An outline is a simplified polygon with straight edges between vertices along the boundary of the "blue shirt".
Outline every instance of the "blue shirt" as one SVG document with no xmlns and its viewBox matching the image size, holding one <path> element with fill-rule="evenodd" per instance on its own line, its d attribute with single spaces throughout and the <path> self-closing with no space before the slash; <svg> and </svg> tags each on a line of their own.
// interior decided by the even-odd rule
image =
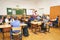
<svg viewBox="0 0 60 40">
<path fill-rule="evenodd" d="M 41 19 L 38 15 L 36 19 L 39 21 L 41 20 L 39 19 Z"/>
<path fill-rule="evenodd" d="M 33 18 L 28 19 L 31 21 L 32 21 L 35 19 Z"/>
<path fill-rule="evenodd" d="M 58 16 L 55 21 L 57 24 L 58 22 Z"/>
<path fill-rule="evenodd" d="M 10 23 L 12 27 L 20 27 L 20 21 L 19 20 L 15 20 Z M 13 31 L 12 29 L 11 34 L 13 33 L 17 33 L 21 31 L 19 30 L 15 30 Z"/>
<path fill-rule="evenodd" d="M 20 27 L 20 21 L 18 20 L 13 20 L 15 21 L 11 22 L 11 26 L 14 27 Z"/>
</svg>

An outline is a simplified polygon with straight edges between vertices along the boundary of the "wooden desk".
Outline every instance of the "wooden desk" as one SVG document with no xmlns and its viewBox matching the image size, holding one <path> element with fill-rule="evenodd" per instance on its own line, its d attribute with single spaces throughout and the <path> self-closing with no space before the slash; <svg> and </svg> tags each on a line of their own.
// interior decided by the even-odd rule
<svg viewBox="0 0 60 40">
<path fill-rule="evenodd" d="M 20 26 L 27 26 L 27 24 L 23 23 L 21 23 Z"/>
<path fill-rule="evenodd" d="M 22 23 L 21 25 L 20 23 L 21 29 L 22 29 L 28 25 L 24 23 Z"/>
<path fill-rule="evenodd" d="M 35 30 L 35 34 L 36 32 L 36 31 L 38 28 L 40 32 L 40 25 L 44 22 L 40 21 L 38 21 L 34 22 L 36 21 L 31 21 L 31 26 L 32 32 L 34 28 Z"/>
<path fill-rule="evenodd" d="M 3 25 L 0 25 L 1 30 L 2 28 L 3 36 L 3 40 L 9 40 L 7 38 L 9 38 L 9 39 L 10 40 L 10 36 L 11 25 L 7 24 Z"/>
<path fill-rule="evenodd" d="M 0 28 L 7 28 L 12 26 L 8 24 L 7 24 L 3 25 L 0 25 Z"/>
<path fill-rule="evenodd" d="M 31 21 L 31 24 L 35 24 L 40 25 L 44 22 L 42 21 L 36 21 L 38 22 Z"/>
<path fill-rule="evenodd" d="M 27 22 L 28 20 L 29 19 L 25 19 L 23 20 Z"/>
<path fill-rule="evenodd" d="M 22 23 L 21 25 L 20 23 L 21 29 L 22 29 L 28 25 L 24 23 Z"/>
<path fill-rule="evenodd" d="M 3 24 L 5 25 L 0 25 L 0 28 L 4 30 L 1 31 L 6 32 L 10 31 L 11 27 L 11 25 L 7 24 Z"/>
<path fill-rule="evenodd" d="M 51 19 L 53 20 L 49 20 L 53 22 L 54 20 L 55 22 L 55 19 Z"/>
</svg>

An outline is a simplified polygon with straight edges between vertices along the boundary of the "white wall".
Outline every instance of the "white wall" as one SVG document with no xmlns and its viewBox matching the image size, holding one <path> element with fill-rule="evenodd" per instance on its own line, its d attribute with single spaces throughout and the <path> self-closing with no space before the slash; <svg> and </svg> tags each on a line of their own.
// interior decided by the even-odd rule
<svg viewBox="0 0 60 40">
<path fill-rule="evenodd" d="M 6 15 L 7 13 L 6 9 L 10 7 L 11 8 L 16 8 L 16 5 L 19 5 L 19 9 L 20 8 L 33 9 L 33 8 L 38 10 L 38 11 L 39 15 L 41 13 L 44 14 L 42 13 L 48 14 L 50 14 L 50 6 L 53 6 L 60 5 L 60 0 L 0 0 L 0 15 Z M 44 11 L 40 12 L 39 11 L 42 7 L 44 9 L 42 10 Z"/>
<path fill-rule="evenodd" d="M 60 4 L 60 0 L 40 0 L 38 3 L 38 8 L 43 8 L 44 10 L 45 15 L 46 14 L 50 14 L 50 7 L 53 6 L 59 6 Z"/>
<path fill-rule="evenodd" d="M 19 8 L 24 8 L 29 9 L 36 8 L 34 1 L 30 0 L 32 1 L 26 0 L 0 0 L 0 15 L 6 15 L 7 14 L 7 10 L 5 9 L 10 8 L 16 8 L 16 5 L 19 5 Z"/>
</svg>

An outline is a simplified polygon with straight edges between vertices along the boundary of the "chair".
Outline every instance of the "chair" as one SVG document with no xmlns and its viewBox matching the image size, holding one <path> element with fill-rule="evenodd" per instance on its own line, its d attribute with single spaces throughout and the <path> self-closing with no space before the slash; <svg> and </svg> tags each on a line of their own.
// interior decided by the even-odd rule
<svg viewBox="0 0 60 40">
<path fill-rule="evenodd" d="M 60 19 L 58 22 L 58 27 L 60 27 Z"/>
<path fill-rule="evenodd" d="M 22 33 L 21 35 L 20 27 L 12 27 L 12 34 L 12 38 L 15 40 L 22 40 Z M 17 29 L 17 32 L 13 32 L 14 31 L 16 31 Z"/>
<path fill-rule="evenodd" d="M 38 23 L 33 21 L 31 23 L 31 29 L 33 33 L 33 28 L 35 30 L 34 33 L 36 33 L 38 25 Z"/>
<path fill-rule="evenodd" d="M 41 21 L 38 22 L 38 27 L 36 27 L 40 30 L 38 31 L 41 31 L 41 26 L 43 22 Z"/>
<path fill-rule="evenodd" d="M 50 23 L 51 22 L 47 22 L 46 25 L 46 31 L 49 32 L 50 30 L 50 25 L 49 27 Z"/>
<path fill-rule="evenodd" d="M 34 33 L 36 33 L 37 29 L 36 31 L 37 27 L 37 24 L 31 24 L 31 29 L 33 33 L 33 28 L 35 30 Z"/>
</svg>

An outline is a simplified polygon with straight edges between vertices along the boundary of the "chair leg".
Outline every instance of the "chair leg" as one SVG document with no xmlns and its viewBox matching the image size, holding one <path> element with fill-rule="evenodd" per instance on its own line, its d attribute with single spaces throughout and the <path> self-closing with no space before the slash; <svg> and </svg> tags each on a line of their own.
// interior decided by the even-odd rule
<svg viewBox="0 0 60 40">
<path fill-rule="evenodd" d="M 22 35 L 21 33 L 19 39 L 22 40 Z"/>
<path fill-rule="evenodd" d="M 36 33 L 36 29 L 35 27 L 35 32 L 33 33 Z"/>
</svg>

